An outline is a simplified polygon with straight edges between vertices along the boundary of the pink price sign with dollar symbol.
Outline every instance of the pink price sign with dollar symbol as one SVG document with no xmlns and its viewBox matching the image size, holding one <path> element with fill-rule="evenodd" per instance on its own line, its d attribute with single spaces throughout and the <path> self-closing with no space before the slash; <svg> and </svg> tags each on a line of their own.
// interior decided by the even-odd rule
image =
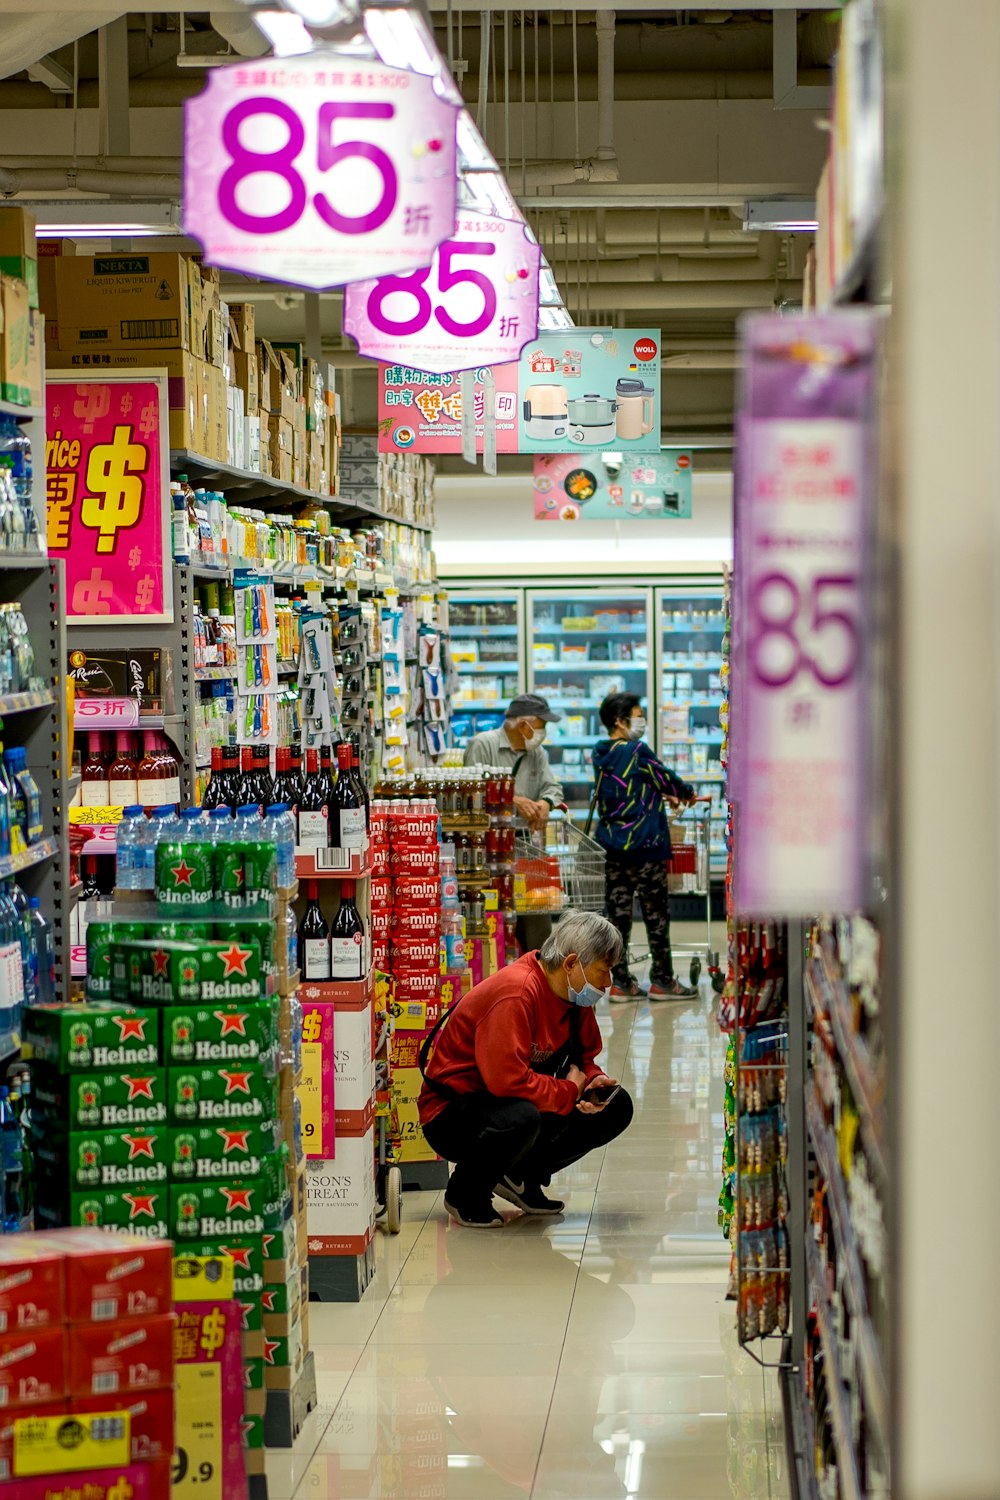
<svg viewBox="0 0 1000 1500">
<path fill-rule="evenodd" d="M 512 362 L 537 334 L 541 248 L 527 237 L 525 224 L 492 216 L 462 212 L 454 235 L 439 247 L 430 265 L 411 274 L 358 282 L 346 289 L 343 328 L 356 341 L 361 355 L 388 363 L 403 363 L 429 372 L 444 373 Z"/>
<path fill-rule="evenodd" d="M 333 51 L 319 51 L 300 56 L 249 60 L 211 70 L 205 91 L 185 105 L 184 176 L 184 228 L 201 241 L 211 264 L 317 290 L 428 265 L 436 248 L 454 232 L 456 212 L 456 105 L 440 98 L 430 77 Z"/>
<path fill-rule="evenodd" d="M 67 613 L 72 623 L 98 624 L 124 620 L 146 623 L 170 623 L 173 617 L 168 431 L 168 384 L 165 372 L 131 371 L 87 378 L 71 372 L 49 372 L 46 384 L 46 483 L 48 552 L 65 561 Z"/>
</svg>

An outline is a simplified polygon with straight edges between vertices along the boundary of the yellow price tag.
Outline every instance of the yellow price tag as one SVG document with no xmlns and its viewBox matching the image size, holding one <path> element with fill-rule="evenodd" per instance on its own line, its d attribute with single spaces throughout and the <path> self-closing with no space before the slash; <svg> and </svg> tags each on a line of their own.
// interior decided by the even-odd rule
<svg viewBox="0 0 1000 1500">
<path fill-rule="evenodd" d="M 27 1417 L 14 1422 L 13 1473 L 17 1478 L 128 1465 L 131 1454 L 130 1413 L 112 1410 L 104 1413 L 85 1413 Z"/>
<path fill-rule="evenodd" d="M 115 825 L 122 821 L 123 807 L 119 806 L 77 806 L 68 809 L 68 820 L 71 825 L 88 826 Z"/>
<path fill-rule="evenodd" d="M 172 1476 L 171 1500 L 225 1500 L 223 1492 L 223 1436 L 221 1366 L 217 1363 L 182 1363 L 175 1365 L 176 1397 L 176 1443 Z"/>
<path fill-rule="evenodd" d="M 231 1301 L 234 1297 L 234 1263 L 230 1255 L 196 1255 L 184 1253 L 175 1256 L 173 1263 L 173 1302 L 208 1302 Z"/>
</svg>

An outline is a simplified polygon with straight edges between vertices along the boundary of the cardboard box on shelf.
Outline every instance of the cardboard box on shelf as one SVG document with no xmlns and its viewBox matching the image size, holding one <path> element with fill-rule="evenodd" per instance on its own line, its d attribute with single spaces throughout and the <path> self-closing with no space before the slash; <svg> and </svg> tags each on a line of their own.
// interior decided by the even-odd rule
<svg viewBox="0 0 1000 1500">
<path fill-rule="evenodd" d="M 268 340 L 259 340 L 255 344 L 258 366 L 258 401 L 263 423 L 270 416 L 272 409 L 271 394 L 276 378 L 280 389 L 280 369 L 275 351 Z M 280 415 L 280 394 L 277 414 Z M 277 377 L 273 376 L 276 369 L 278 372 Z"/>
<path fill-rule="evenodd" d="M 37 241 L 38 306 L 45 318 L 45 343 L 51 349 L 57 347 L 58 335 L 56 284 L 56 261 L 59 256 L 77 254 L 77 242 L 67 239 L 47 238 Z"/>
<path fill-rule="evenodd" d="M 261 427 L 260 414 L 246 417 L 245 448 L 247 461 L 246 465 L 247 469 L 253 472 L 262 472 Z"/>
<path fill-rule="evenodd" d="M 0 272 L 26 282 L 29 298 L 29 306 L 33 309 L 39 308 L 38 261 L 35 215 L 17 204 L 0 208 Z"/>
<path fill-rule="evenodd" d="M 231 330 L 237 335 L 240 349 L 247 353 L 253 352 L 255 344 L 255 302 L 230 302 L 229 307 L 229 317 Z"/>
<path fill-rule="evenodd" d="M 246 468 L 246 440 L 244 392 L 236 386 L 227 385 L 227 461 L 236 468 Z"/>
<path fill-rule="evenodd" d="M 56 264 L 57 312 L 60 349 L 133 346 L 191 348 L 191 331 L 188 266 L 182 255 L 164 252 L 58 257 Z"/>
<path fill-rule="evenodd" d="M 228 426 L 227 383 L 223 369 L 207 362 L 203 368 L 207 396 L 206 409 L 206 441 L 205 456 L 223 463 L 227 462 L 228 438 Z"/>
<path fill-rule="evenodd" d="M 4 400 L 21 405 L 29 405 L 31 392 L 30 325 L 29 289 L 25 281 L 4 274 L 0 280 L 0 300 L 2 304 L 2 335 L 0 339 L 0 392 Z"/>
<path fill-rule="evenodd" d="M 206 322 L 206 358 L 208 363 L 220 370 L 224 370 L 226 363 L 227 335 L 227 321 L 221 306 L 210 310 Z"/>
<path fill-rule="evenodd" d="M 313 1255 L 360 1254 L 367 1246 L 373 1233 L 375 1202 L 373 1129 L 369 1128 L 362 1136 L 337 1138 L 336 1160 L 311 1160 L 307 1163 L 309 1252 Z"/>
<path fill-rule="evenodd" d="M 194 259 L 189 257 L 186 261 L 188 289 L 188 304 L 191 351 L 199 358 L 204 358 L 205 342 L 205 327 L 203 281 L 200 264 Z"/>
<path fill-rule="evenodd" d="M 44 356 L 45 334 L 45 316 L 36 309 L 30 309 L 29 314 L 28 395 L 29 406 L 40 407 L 44 404 L 44 384 L 45 362 Z"/>
<path fill-rule="evenodd" d="M 294 425 L 298 408 L 298 369 L 290 355 L 283 350 L 275 350 L 266 339 L 263 343 L 267 352 L 268 408 L 271 414 L 279 416 L 285 421 Z"/>
<path fill-rule="evenodd" d="M 243 391 L 246 416 L 258 416 L 260 411 L 259 396 L 259 364 L 252 341 L 248 349 L 235 350 L 233 354 L 233 366 L 236 386 Z"/>
</svg>

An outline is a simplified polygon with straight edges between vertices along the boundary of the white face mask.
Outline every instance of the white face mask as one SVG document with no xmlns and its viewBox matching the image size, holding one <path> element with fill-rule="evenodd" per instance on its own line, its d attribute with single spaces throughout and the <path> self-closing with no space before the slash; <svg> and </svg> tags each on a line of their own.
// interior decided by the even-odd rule
<svg viewBox="0 0 1000 1500">
<path fill-rule="evenodd" d="M 524 747 L 527 752 L 541 746 L 544 741 L 546 734 L 545 727 L 535 730 L 526 727 L 522 732 L 524 740 Z"/>
<path fill-rule="evenodd" d="M 629 722 L 627 731 L 629 740 L 637 741 L 642 738 L 646 731 L 647 725 L 646 717 L 633 717 Z"/>
</svg>

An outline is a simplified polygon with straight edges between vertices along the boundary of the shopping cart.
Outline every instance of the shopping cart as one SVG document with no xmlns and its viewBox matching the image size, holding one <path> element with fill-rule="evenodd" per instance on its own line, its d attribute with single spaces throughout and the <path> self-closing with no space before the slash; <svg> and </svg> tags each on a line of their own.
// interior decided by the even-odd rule
<svg viewBox="0 0 1000 1500">
<path fill-rule="evenodd" d="M 559 811 L 553 811 L 544 828 L 535 833 L 519 828 L 515 839 L 514 904 L 517 915 L 556 914 L 570 907 L 603 913 L 605 902 L 605 854 L 603 848 L 575 825 L 571 818 Z"/>
<path fill-rule="evenodd" d="M 690 983 L 697 984 L 704 966 L 712 977 L 714 986 L 721 975 L 718 954 L 713 947 L 711 904 L 710 856 L 712 798 L 701 797 L 684 810 L 679 808 L 671 814 L 670 825 L 672 848 L 672 861 L 668 882 L 669 892 L 704 902 L 705 942 L 693 942 L 673 948 L 674 956 L 688 958 L 690 962 Z"/>
</svg>

